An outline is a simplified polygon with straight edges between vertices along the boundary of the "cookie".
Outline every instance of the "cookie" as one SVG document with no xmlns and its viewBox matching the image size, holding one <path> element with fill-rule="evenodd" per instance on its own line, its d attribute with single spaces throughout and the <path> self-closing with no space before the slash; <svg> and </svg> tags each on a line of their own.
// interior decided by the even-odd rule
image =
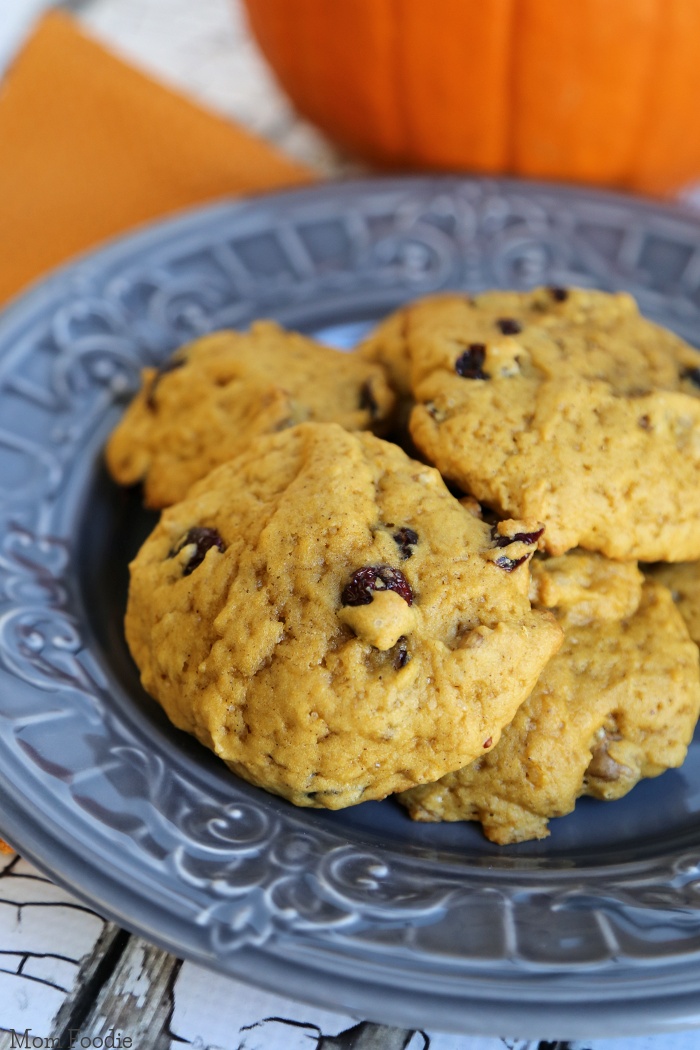
<svg viewBox="0 0 700 1050">
<path fill-rule="evenodd" d="M 369 363 L 382 366 L 386 370 L 392 387 L 404 401 L 412 401 L 412 391 L 407 356 L 408 352 L 407 329 L 411 306 L 401 308 L 379 322 L 358 346 L 356 351 L 359 356 Z"/>
<path fill-rule="evenodd" d="M 564 630 L 564 643 L 493 750 L 463 769 L 399 796 L 413 819 L 428 821 L 479 820 L 488 839 L 502 845 L 547 837 L 549 819 L 569 813 L 581 794 L 608 801 L 622 797 L 643 777 L 652 777 L 682 763 L 700 710 L 700 676 L 697 647 L 693 644 L 667 587 L 652 581 L 645 582 L 635 563 L 613 563 L 598 555 L 578 551 L 533 565 L 533 600 L 553 608 Z"/>
<path fill-rule="evenodd" d="M 547 551 L 556 555 L 578 546 L 621 559 L 678 561 L 700 558 L 700 355 L 677 336 L 641 317 L 630 295 L 557 288 L 541 288 L 528 293 L 503 292 L 435 297 L 405 308 L 376 332 L 369 357 L 384 361 L 395 375 L 402 360 L 415 403 L 409 423 L 415 447 L 447 477 L 502 516 L 545 521 Z"/>
<path fill-rule="evenodd" d="M 700 562 L 685 562 L 687 563 L 666 564 L 660 563 L 653 566 L 646 566 L 645 571 L 651 578 L 668 587 L 689 631 L 691 637 L 696 644 L 700 645 Z"/>
<path fill-rule="evenodd" d="M 356 354 L 366 362 L 384 369 L 390 384 L 397 397 L 393 426 L 390 437 L 414 458 L 420 456 L 409 434 L 409 419 L 414 403 L 406 361 L 405 316 L 404 311 L 399 310 L 380 322 L 356 348 Z"/>
<path fill-rule="evenodd" d="M 143 482 L 145 504 L 159 509 L 183 499 L 191 485 L 217 466 L 244 449 L 255 435 L 275 432 L 305 420 L 334 421 L 350 430 L 383 430 L 389 423 L 395 400 L 381 367 L 363 361 L 355 355 L 341 353 L 267 320 L 254 324 L 249 332 L 221 331 L 204 337 L 177 352 L 160 370 L 144 369 L 142 387 L 109 440 L 106 450 L 107 466 L 115 480 L 124 486 Z"/>
<path fill-rule="evenodd" d="M 458 503 L 435 470 L 411 460 L 397 447 L 366 433 L 353 434 L 334 424 L 307 423 L 252 442 L 247 450 L 194 485 L 186 500 L 167 509 L 132 564 L 125 634 L 145 687 L 177 726 L 195 735 L 242 777 L 297 804 L 336 809 L 429 781 L 461 766 L 494 745 L 561 641 L 561 630 L 549 612 L 532 611 L 528 595 L 530 558 L 537 542 L 516 522 L 496 533 Z"/>
</svg>

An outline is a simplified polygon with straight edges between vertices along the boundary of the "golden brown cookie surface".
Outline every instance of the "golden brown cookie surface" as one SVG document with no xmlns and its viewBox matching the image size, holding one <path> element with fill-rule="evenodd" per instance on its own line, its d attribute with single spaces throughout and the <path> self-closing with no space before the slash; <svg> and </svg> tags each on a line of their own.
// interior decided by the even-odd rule
<svg viewBox="0 0 700 1050">
<path fill-rule="evenodd" d="M 700 710 L 700 677 L 697 648 L 691 641 L 667 587 L 645 581 L 634 563 L 612 563 L 598 555 L 575 552 L 533 565 L 533 599 L 552 606 L 565 631 L 564 645 L 544 670 L 536 686 L 490 754 L 431 785 L 420 786 L 400 796 L 414 820 L 479 820 L 488 839 L 503 845 L 547 836 L 549 819 L 569 813 L 582 793 L 610 801 L 624 795 L 643 777 L 653 776 L 682 763 Z"/>
<path fill-rule="evenodd" d="M 689 631 L 691 637 L 696 644 L 700 645 L 700 562 L 683 562 L 685 563 L 667 564 L 660 563 L 654 566 L 645 567 L 645 571 L 654 579 L 668 587 Z"/>
<path fill-rule="evenodd" d="M 503 515 L 545 521 L 547 550 L 556 555 L 580 545 L 615 558 L 677 561 L 700 556 L 700 355 L 680 338 L 641 317 L 631 296 L 582 290 L 541 288 L 531 292 L 490 292 L 475 296 L 447 295 L 409 305 L 378 329 L 365 356 L 384 362 L 393 374 L 403 371 L 415 403 L 409 426 L 416 446 L 443 474 Z"/>
<path fill-rule="evenodd" d="M 254 436 L 275 432 L 305 420 L 334 421 L 351 430 L 374 429 L 382 431 L 396 403 L 381 367 L 362 361 L 359 356 L 337 352 L 297 333 L 286 331 L 272 321 L 259 321 L 247 332 L 222 331 L 205 336 L 177 352 L 161 370 L 145 369 L 142 388 L 109 440 L 106 452 L 108 469 L 120 484 L 131 485 L 143 480 L 146 505 L 161 508 L 184 498 L 190 486 L 216 466 L 242 451 Z"/>
<path fill-rule="evenodd" d="M 125 632 L 146 689 L 159 700 L 174 723 L 197 736 L 245 778 L 301 805 L 339 808 L 431 780 L 467 762 L 496 741 L 561 640 L 561 630 L 549 614 L 530 610 L 528 560 L 536 544 L 493 532 L 452 497 L 436 471 L 409 459 L 400 449 L 368 434 L 351 434 L 332 424 L 304 424 L 254 442 L 247 452 L 217 469 L 193 489 L 186 500 L 168 509 L 133 563 Z"/>
</svg>

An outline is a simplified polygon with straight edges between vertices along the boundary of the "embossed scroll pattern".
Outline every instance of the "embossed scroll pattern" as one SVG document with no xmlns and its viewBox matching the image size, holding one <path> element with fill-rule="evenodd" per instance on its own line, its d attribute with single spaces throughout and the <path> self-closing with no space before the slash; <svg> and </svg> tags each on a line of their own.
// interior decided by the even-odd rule
<svg viewBox="0 0 700 1050">
<path fill-rule="evenodd" d="M 119 842 L 113 864 L 120 895 L 163 889 L 164 910 L 190 923 L 191 950 L 225 960 L 243 945 L 271 945 L 290 934 L 349 953 L 369 951 L 401 968 L 405 950 L 424 952 L 437 968 L 445 957 L 453 970 L 501 973 L 507 967 L 596 967 L 640 953 L 647 959 L 700 951 L 700 841 L 669 856 L 582 873 L 575 865 L 523 867 L 438 857 L 417 846 L 408 850 L 346 839 L 328 823 L 305 823 L 305 817 L 234 782 L 224 797 L 206 778 L 192 780 L 179 762 L 154 750 L 115 698 L 108 654 L 92 636 L 76 572 L 78 524 L 89 511 L 82 500 L 110 418 L 137 383 L 140 366 L 158 362 L 179 343 L 202 332 L 269 314 L 310 329 L 371 319 L 404 299 L 446 287 L 526 286 L 541 282 L 629 288 L 648 312 L 692 337 L 700 309 L 700 226 L 673 213 L 626 200 L 484 180 L 425 179 L 348 185 L 246 206 L 221 205 L 116 244 L 60 274 L 9 310 L 0 331 L 0 773 L 22 785 L 17 809 L 30 820 L 64 819 L 67 833 L 93 838 L 97 868 Z M 42 791 L 52 796 L 43 818 L 29 815 Z M 662 939 L 647 933 L 657 920 L 667 927 Z M 478 941 L 486 915 L 489 938 Z M 139 885 L 128 889 L 132 865 Z"/>
</svg>

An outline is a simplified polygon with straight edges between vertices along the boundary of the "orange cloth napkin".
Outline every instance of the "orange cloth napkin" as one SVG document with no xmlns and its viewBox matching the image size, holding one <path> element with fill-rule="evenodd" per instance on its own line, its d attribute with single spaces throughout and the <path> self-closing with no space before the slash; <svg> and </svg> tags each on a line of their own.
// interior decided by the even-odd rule
<svg viewBox="0 0 700 1050">
<path fill-rule="evenodd" d="M 197 203 L 225 196 L 277 188 L 311 181 L 312 173 L 235 125 L 208 112 L 128 66 L 81 32 L 71 17 L 53 11 L 42 18 L 0 87 L 0 302 L 21 288 L 30 280 L 74 254 L 132 226 Z"/>
<path fill-rule="evenodd" d="M 313 173 L 235 125 L 208 112 L 128 66 L 81 32 L 71 17 L 53 11 L 42 18 L 0 86 L 0 303 L 32 279 L 78 252 L 132 226 L 188 206 L 224 196 L 268 190 L 312 181 Z M 13 851 L 0 839 L 0 852 Z"/>
</svg>

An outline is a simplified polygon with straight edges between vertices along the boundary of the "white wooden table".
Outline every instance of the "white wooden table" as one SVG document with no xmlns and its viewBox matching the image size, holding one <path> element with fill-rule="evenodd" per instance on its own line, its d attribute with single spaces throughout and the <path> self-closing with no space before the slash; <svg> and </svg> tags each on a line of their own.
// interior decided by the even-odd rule
<svg viewBox="0 0 700 1050">
<path fill-rule="evenodd" d="M 262 992 L 173 957 L 106 921 L 38 873 L 19 856 L 0 854 L 0 1048 L 56 1046 L 124 1050 L 168 1050 L 177 1046 L 208 1050 L 515 1050 L 699 1050 L 700 1033 L 570 1044 L 425 1033 L 379 1026 L 287 1000 L 281 987 L 278 996 Z M 239 122 L 331 177 L 361 170 L 294 114 L 265 69 L 248 34 L 238 0 L 65 0 L 63 6 L 72 10 L 92 32 L 133 63 Z M 50 0 L 0 0 L 0 71 L 19 41 L 34 14 Z"/>
</svg>

